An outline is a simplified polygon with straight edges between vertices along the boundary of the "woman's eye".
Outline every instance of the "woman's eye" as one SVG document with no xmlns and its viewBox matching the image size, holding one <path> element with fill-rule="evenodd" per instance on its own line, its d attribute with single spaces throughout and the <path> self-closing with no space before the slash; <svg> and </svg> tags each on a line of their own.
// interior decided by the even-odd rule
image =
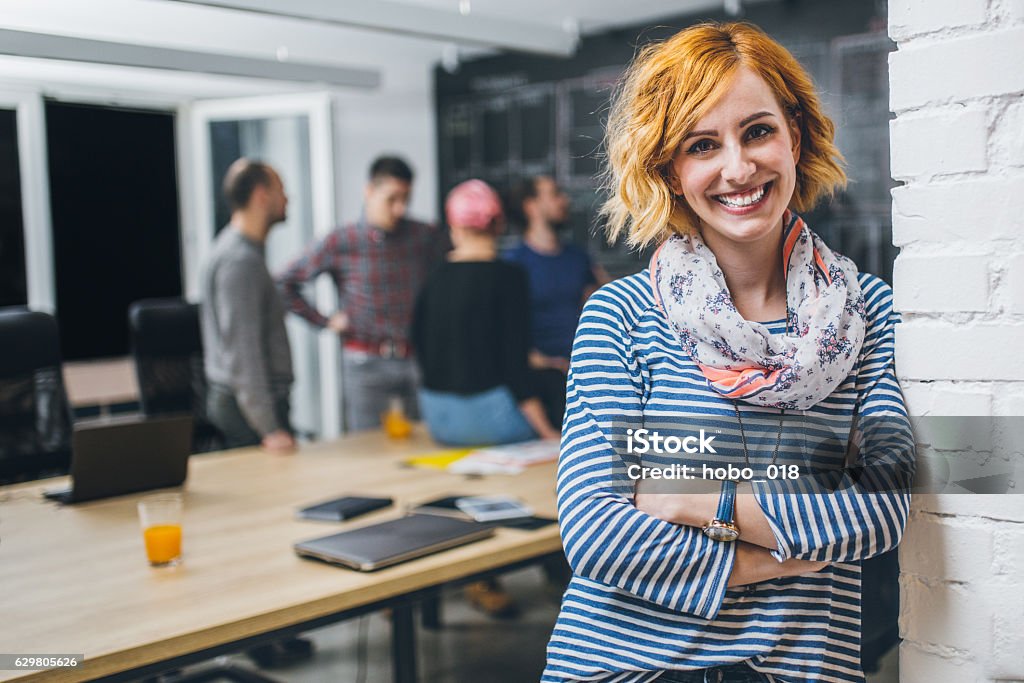
<svg viewBox="0 0 1024 683">
<path fill-rule="evenodd" d="M 690 154 L 703 154 L 709 152 L 714 148 L 714 144 L 709 139 L 702 139 L 691 145 L 687 152 Z"/>
<path fill-rule="evenodd" d="M 757 139 L 765 137 L 771 134 L 775 130 L 771 127 L 763 124 L 757 124 L 748 129 L 747 134 L 748 139 Z"/>
</svg>

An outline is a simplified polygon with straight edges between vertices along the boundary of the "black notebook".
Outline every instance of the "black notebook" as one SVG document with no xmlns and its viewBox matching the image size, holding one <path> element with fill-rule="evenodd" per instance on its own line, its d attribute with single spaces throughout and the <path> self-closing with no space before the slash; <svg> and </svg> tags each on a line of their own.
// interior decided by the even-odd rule
<svg viewBox="0 0 1024 683">
<path fill-rule="evenodd" d="M 319 560 L 363 571 L 371 571 L 486 538 L 494 534 L 494 529 L 489 526 L 442 516 L 413 514 L 405 517 L 295 544 L 294 549 L 301 556 Z"/>
<path fill-rule="evenodd" d="M 392 498 L 349 496 L 326 501 L 300 509 L 296 514 L 301 518 L 322 521 L 346 521 L 381 508 L 390 506 L 393 502 Z"/>
</svg>

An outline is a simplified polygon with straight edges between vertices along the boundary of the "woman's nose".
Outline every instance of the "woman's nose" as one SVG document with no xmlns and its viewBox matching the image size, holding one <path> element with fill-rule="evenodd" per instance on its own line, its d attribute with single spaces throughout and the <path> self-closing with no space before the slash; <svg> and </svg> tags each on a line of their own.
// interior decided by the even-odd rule
<svg viewBox="0 0 1024 683">
<path fill-rule="evenodd" d="M 742 185 L 749 181 L 756 170 L 756 165 L 749 157 L 746 150 L 742 147 L 728 147 L 723 151 L 725 152 L 724 163 L 722 174 L 723 179 L 731 183 Z"/>
</svg>

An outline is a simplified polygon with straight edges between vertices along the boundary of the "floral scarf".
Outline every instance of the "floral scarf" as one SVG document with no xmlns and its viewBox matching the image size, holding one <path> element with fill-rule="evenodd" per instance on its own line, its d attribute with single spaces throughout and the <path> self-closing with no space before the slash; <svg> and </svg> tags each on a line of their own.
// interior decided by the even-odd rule
<svg viewBox="0 0 1024 683">
<path fill-rule="evenodd" d="M 828 396 L 853 370 L 865 336 L 865 305 L 853 261 L 833 251 L 794 213 L 787 211 L 783 218 L 783 263 L 786 274 L 787 302 L 787 335 L 771 335 L 763 324 L 745 320 L 736 309 L 714 255 L 698 234 L 672 237 L 660 246 L 650 261 L 650 274 L 654 293 L 680 343 L 708 379 L 710 387 L 725 397 L 756 405 L 805 411 Z"/>
</svg>

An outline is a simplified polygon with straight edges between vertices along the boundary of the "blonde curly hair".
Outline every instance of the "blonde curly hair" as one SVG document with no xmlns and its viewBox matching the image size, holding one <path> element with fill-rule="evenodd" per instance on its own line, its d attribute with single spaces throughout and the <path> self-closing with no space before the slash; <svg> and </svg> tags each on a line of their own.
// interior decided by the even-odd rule
<svg viewBox="0 0 1024 683">
<path fill-rule="evenodd" d="M 643 47 L 628 68 L 613 101 L 606 134 L 606 165 L 604 186 L 609 195 L 601 210 L 610 243 L 624 235 L 630 247 L 641 248 L 663 241 L 674 233 L 695 232 L 700 222 L 683 198 L 672 193 L 670 164 L 681 142 L 723 94 L 737 69 L 745 66 L 761 76 L 773 91 L 783 112 L 800 127 L 800 149 L 794 193 L 789 205 L 798 212 L 810 210 L 823 196 L 829 196 L 846 184 L 842 155 L 834 143 L 834 123 L 824 114 L 812 80 L 791 53 L 757 27 L 745 22 L 717 23 L 708 22 L 686 28 L 667 40 Z"/>
</svg>

